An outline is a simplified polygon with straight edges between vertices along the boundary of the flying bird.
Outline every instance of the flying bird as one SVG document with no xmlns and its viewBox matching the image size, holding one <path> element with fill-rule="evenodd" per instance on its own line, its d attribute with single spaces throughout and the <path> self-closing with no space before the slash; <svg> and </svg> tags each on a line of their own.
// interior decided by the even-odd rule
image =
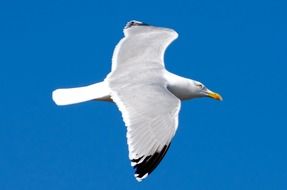
<svg viewBox="0 0 287 190">
<path fill-rule="evenodd" d="M 164 60 L 164 54 L 168 46 L 178 37 L 178 33 L 172 29 L 154 26 L 134 20 L 127 23 L 123 30 L 124 36 L 115 47 L 112 58 L 112 66 L 111 71 L 102 82 L 82 87 L 59 89 L 53 91 L 52 98 L 57 105 L 68 105 L 93 100 L 112 101 L 117 105 L 122 115 L 125 124 L 127 128 L 127 141 L 131 165 L 135 171 L 135 178 L 140 181 L 147 177 L 157 166 L 165 155 L 168 149 L 178 127 L 178 116 L 181 104 L 181 101 L 201 97 L 210 97 L 217 100 L 222 100 L 222 97 L 217 93 L 211 91 L 200 82 L 173 74 L 165 69 Z"/>
</svg>

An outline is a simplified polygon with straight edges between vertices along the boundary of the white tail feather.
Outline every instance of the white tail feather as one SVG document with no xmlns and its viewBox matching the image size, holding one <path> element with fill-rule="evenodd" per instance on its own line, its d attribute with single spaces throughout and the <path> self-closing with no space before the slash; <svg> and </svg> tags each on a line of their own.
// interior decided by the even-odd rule
<svg viewBox="0 0 287 190">
<path fill-rule="evenodd" d="M 108 88 L 104 81 L 99 83 L 94 84 L 87 86 L 74 88 L 60 89 L 55 90 L 52 94 L 52 98 L 57 105 L 66 105 L 79 103 L 92 100 L 97 99 L 101 100 L 108 99 L 110 95 L 109 92 Z"/>
</svg>

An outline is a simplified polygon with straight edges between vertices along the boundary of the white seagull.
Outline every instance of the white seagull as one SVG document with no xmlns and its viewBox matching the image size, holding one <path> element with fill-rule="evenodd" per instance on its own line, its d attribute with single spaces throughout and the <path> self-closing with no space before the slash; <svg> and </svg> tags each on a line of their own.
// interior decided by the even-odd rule
<svg viewBox="0 0 287 190">
<path fill-rule="evenodd" d="M 210 97 L 218 100 L 222 100 L 221 96 L 205 87 L 202 83 L 176 75 L 166 70 L 164 64 L 164 53 L 167 48 L 178 36 L 177 32 L 171 29 L 153 26 L 134 20 L 127 23 L 124 29 L 124 36 L 117 45 L 113 53 L 111 71 L 103 81 L 92 85 L 81 87 L 65 89 L 58 89 L 52 92 L 52 98 L 57 105 L 68 105 L 93 100 L 113 101 L 118 107 L 122 114 L 123 119 L 127 128 L 127 140 L 129 153 L 129 157 L 132 166 L 135 170 L 135 178 L 140 181 L 148 176 L 158 165 L 166 153 L 174 136 L 178 126 L 178 117 L 181 101 L 184 100 L 201 97 Z"/>
</svg>

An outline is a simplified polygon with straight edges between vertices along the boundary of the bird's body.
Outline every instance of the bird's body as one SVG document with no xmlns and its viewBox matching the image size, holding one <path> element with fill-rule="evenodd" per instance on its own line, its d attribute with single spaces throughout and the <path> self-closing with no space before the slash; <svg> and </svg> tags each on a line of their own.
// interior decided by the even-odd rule
<svg viewBox="0 0 287 190">
<path fill-rule="evenodd" d="M 221 100 L 220 95 L 209 90 L 202 84 L 196 81 L 178 76 L 166 70 L 164 64 L 164 53 L 169 44 L 179 36 L 174 30 L 165 28 L 151 26 L 137 21 L 131 21 L 126 26 L 124 30 L 125 37 L 119 42 L 114 51 L 112 62 L 112 70 L 107 76 L 103 82 L 98 83 L 84 87 L 68 89 L 58 89 L 53 92 L 53 99 L 57 105 L 67 105 L 92 100 L 103 100 L 115 102 L 122 114 L 125 123 L 127 127 L 127 136 L 129 151 L 129 156 L 131 163 L 135 170 L 135 178 L 140 181 L 153 171 L 165 154 L 177 129 L 178 123 L 178 116 L 181 100 L 191 99 L 198 97 L 211 97 L 215 99 Z"/>
</svg>

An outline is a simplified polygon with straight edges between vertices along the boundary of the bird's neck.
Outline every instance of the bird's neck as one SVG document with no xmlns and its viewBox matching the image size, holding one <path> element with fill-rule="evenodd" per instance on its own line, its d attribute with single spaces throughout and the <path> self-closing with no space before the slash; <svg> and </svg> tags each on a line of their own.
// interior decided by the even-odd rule
<svg viewBox="0 0 287 190">
<path fill-rule="evenodd" d="M 167 87 L 169 91 L 173 94 L 178 98 L 182 100 L 186 100 L 189 99 L 194 98 L 191 86 L 193 86 L 193 81 L 190 79 L 179 76 L 174 74 L 167 71 L 165 75 L 166 80 L 167 78 L 168 83 Z"/>
</svg>

